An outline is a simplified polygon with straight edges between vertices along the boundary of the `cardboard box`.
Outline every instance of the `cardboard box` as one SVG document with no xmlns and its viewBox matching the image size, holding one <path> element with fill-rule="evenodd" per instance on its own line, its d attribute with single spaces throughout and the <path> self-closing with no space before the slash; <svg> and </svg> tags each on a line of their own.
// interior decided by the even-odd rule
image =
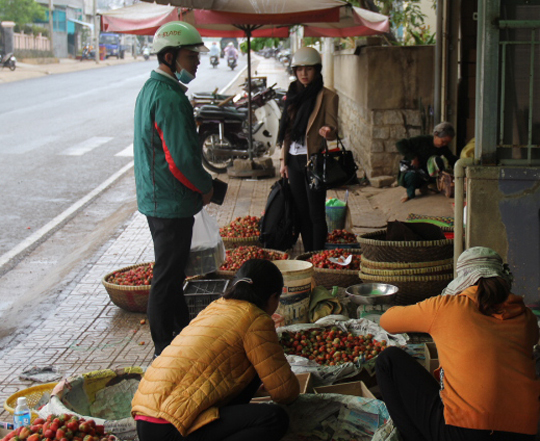
<svg viewBox="0 0 540 441">
<path fill-rule="evenodd" d="M 435 343 L 430 342 L 428 343 L 424 343 L 425 364 L 425 368 L 433 375 L 435 370 L 439 367 L 438 352 Z"/>
<path fill-rule="evenodd" d="M 358 396 L 366 398 L 376 398 L 372 393 L 362 381 L 357 381 L 355 382 L 343 383 L 326 386 L 315 387 L 314 390 L 316 394 L 327 393 L 332 393 L 346 395 L 351 395 Z"/>
<path fill-rule="evenodd" d="M 314 391 L 312 383 L 313 383 L 313 378 L 311 373 L 298 373 L 300 374 L 295 374 L 299 382 L 300 386 L 300 394 L 313 393 Z M 271 400 L 270 396 L 266 390 L 261 391 L 257 392 L 251 402 L 262 402 Z"/>
</svg>

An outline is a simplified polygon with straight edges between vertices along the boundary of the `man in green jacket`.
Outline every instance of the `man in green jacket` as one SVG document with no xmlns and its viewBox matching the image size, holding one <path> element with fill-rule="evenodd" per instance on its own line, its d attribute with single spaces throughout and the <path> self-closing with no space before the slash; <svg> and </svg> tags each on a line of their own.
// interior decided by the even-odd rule
<svg viewBox="0 0 540 441">
<path fill-rule="evenodd" d="M 421 194 L 427 194 L 429 183 L 435 182 L 438 172 L 453 166 L 457 159 L 448 147 L 455 135 L 455 131 L 452 125 L 447 122 L 442 122 L 435 127 L 432 135 L 423 135 L 399 140 L 396 144 L 397 150 L 403 155 L 404 159 L 400 164 L 400 169 L 398 177 L 398 184 L 406 188 L 408 194 L 401 200 L 404 202 L 414 198 L 416 189 L 420 189 Z"/>
<path fill-rule="evenodd" d="M 154 245 L 155 263 L 148 305 L 148 316 L 156 357 L 189 322 L 189 313 L 183 294 L 185 271 L 189 256 L 195 214 L 210 202 L 213 192 L 211 175 L 202 167 L 202 156 L 191 105 L 185 93 L 187 89 L 185 85 L 194 78 L 199 64 L 199 53 L 208 51 L 195 27 L 183 22 L 170 22 L 159 28 L 154 37 L 152 52 L 157 54 L 159 66 L 150 76 L 138 95 L 135 108 L 134 135 L 134 150 L 135 174 L 138 208 L 147 218 Z"/>
</svg>

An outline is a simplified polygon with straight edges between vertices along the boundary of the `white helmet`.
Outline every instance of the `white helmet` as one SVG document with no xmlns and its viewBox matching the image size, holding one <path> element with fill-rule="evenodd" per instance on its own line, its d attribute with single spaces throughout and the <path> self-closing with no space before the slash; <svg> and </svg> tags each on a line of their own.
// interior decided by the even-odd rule
<svg viewBox="0 0 540 441">
<path fill-rule="evenodd" d="M 156 32 L 154 36 L 152 48 L 152 53 L 156 54 L 168 47 L 177 48 L 182 47 L 195 52 L 208 52 L 209 50 L 204 44 L 200 35 L 196 28 L 187 23 L 179 21 L 173 21 L 161 26 Z"/>
<path fill-rule="evenodd" d="M 293 56 L 292 60 L 291 67 L 306 66 L 312 66 L 317 65 L 322 63 L 321 57 L 319 53 L 316 49 L 309 47 L 303 47 L 298 49 Z"/>
</svg>

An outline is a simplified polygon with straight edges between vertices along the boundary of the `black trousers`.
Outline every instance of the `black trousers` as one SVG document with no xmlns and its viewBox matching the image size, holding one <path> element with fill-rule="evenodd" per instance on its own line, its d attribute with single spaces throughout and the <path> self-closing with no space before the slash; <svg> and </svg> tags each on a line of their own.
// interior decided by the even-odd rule
<svg viewBox="0 0 540 441">
<path fill-rule="evenodd" d="M 155 263 L 153 271 L 153 278 L 149 297 L 147 313 L 153 342 L 155 347 L 155 354 L 158 355 L 189 322 L 189 313 L 183 293 L 183 285 L 186 277 L 185 270 L 189 257 L 194 221 L 194 217 L 171 219 L 147 217 L 154 245 Z"/>
<path fill-rule="evenodd" d="M 289 422 L 288 414 L 280 406 L 273 404 L 249 404 L 261 382 L 258 376 L 245 388 L 243 392 L 227 405 L 219 408 L 220 418 L 204 426 L 184 438 L 172 424 L 159 424 L 138 420 L 137 425 L 138 436 L 140 441 L 267 441 L 279 441 L 285 434 L 288 428 Z"/>
<path fill-rule="evenodd" d="M 388 347 L 377 357 L 376 366 L 376 374 L 381 393 L 390 415 L 402 437 L 403 441 L 531 441 L 535 440 L 535 435 L 529 435 L 506 432 L 493 432 L 486 430 L 467 429 L 454 426 L 446 425 L 443 414 L 444 406 L 439 395 L 439 384 L 426 369 L 404 351 L 395 347 Z"/>
<path fill-rule="evenodd" d="M 287 159 L 288 173 L 288 177 L 294 201 L 300 214 L 299 218 L 300 224 L 300 231 L 304 248 L 306 252 L 324 249 L 327 237 L 328 231 L 326 220 L 325 204 L 326 200 L 326 191 L 317 191 L 309 189 L 306 177 L 306 173 L 307 155 L 289 155 Z"/>
</svg>

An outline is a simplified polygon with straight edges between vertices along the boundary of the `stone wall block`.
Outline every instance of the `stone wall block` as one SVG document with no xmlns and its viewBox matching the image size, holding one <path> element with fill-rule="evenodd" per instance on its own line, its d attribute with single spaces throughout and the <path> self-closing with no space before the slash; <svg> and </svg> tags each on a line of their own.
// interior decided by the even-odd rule
<svg viewBox="0 0 540 441">
<path fill-rule="evenodd" d="M 383 113 L 385 114 L 384 115 L 383 120 L 385 125 L 403 125 L 406 123 L 404 114 L 399 110 L 388 110 Z"/>
<path fill-rule="evenodd" d="M 372 141 L 371 148 L 371 152 L 376 153 L 380 153 L 385 151 L 385 141 L 375 139 Z"/>
<path fill-rule="evenodd" d="M 405 117 L 406 123 L 409 126 L 415 126 L 420 127 L 422 126 L 422 122 L 420 114 L 420 111 L 407 109 L 403 111 Z"/>
<path fill-rule="evenodd" d="M 372 135 L 374 139 L 380 139 L 384 140 L 389 138 L 390 132 L 388 127 L 380 126 L 374 126 L 373 128 Z"/>
<path fill-rule="evenodd" d="M 389 130 L 389 138 L 395 139 L 397 140 L 408 137 L 408 134 L 406 129 L 405 126 L 401 125 L 400 126 L 396 125 L 395 126 L 391 126 Z"/>
</svg>

